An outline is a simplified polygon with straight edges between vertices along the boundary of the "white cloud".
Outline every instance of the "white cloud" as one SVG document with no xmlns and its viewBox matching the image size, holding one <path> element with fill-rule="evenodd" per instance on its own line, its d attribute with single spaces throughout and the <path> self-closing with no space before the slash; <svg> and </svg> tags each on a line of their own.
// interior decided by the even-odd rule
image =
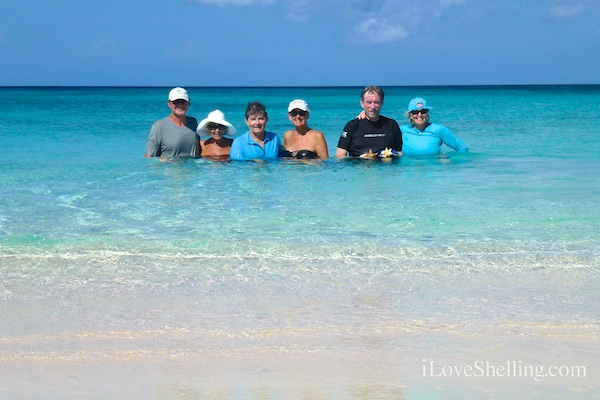
<svg viewBox="0 0 600 400">
<path fill-rule="evenodd" d="M 343 6 L 352 7 L 354 11 L 346 9 L 355 21 L 354 37 L 359 36 L 360 41 L 378 44 L 385 44 L 404 41 L 414 32 L 421 31 L 423 25 L 431 24 L 440 18 L 456 9 L 465 7 L 472 0 L 439 0 L 431 2 L 424 2 L 416 3 L 411 0 L 385 0 L 376 2 L 363 0 L 346 0 L 350 1 Z"/>
<path fill-rule="evenodd" d="M 296 0 L 291 2 L 290 3 L 289 10 L 286 15 L 286 19 L 290 21 L 295 23 L 299 23 L 306 22 L 309 18 L 308 11 L 312 9 L 308 0 Z"/>
<path fill-rule="evenodd" d="M 570 5 L 554 5 L 549 8 L 549 13 L 552 18 L 560 20 L 571 19 L 575 18 L 582 14 L 584 10 L 584 6 L 581 4 L 574 4 Z"/>
<path fill-rule="evenodd" d="M 191 2 L 196 3 L 209 5 L 226 6 L 235 6 L 244 7 L 258 5 L 270 5 L 276 2 L 278 0 L 190 0 Z"/>
<path fill-rule="evenodd" d="M 356 34 L 367 39 L 370 42 L 379 44 L 400 41 L 404 39 L 408 36 L 408 32 L 398 23 L 391 23 L 384 19 L 380 19 L 373 17 L 365 20 L 358 25 L 355 30 Z"/>
</svg>

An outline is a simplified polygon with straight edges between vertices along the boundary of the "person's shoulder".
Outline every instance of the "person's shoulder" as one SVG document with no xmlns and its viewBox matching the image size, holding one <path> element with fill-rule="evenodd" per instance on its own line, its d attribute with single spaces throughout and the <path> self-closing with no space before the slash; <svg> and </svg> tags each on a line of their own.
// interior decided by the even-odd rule
<svg viewBox="0 0 600 400">
<path fill-rule="evenodd" d="M 426 130 L 433 131 L 435 132 L 443 130 L 447 130 L 447 129 L 444 125 L 436 123 L 431 123 L 427 126 Z"/>
<path fill-rule="evenodd" d="M 198 126 L 198 122 L 196 118 L 191 116 L 186 116 L 186 126 L 195 132 L 196 132 L 197 126 Z"/>
<path fill-rule="evenodd" d="M 269 131 L 265 131 L 265 138 L 273 139 L 275 140 L 279 139 L 279 137 L 276 133 Z"/>
<path fill-rule="evenodd" d="M 168 116 L 159 119 L 155 121 L 154 120 L 153 126 L 160 126 L 164 125 L 169 121 L 169 117 Z"/>
<path fill-rule="evenodd" d="M 163 130 L 168 129 L 169 125 L 169 119 L 168 117 L 164 117 L 155 121 L 154 122 L 151 127 L 151 132 L 155 132 L 156 133 Z"/>
<path fill-rule="evenodd" d="M 363 121 L 368 121 L 366 118 L 362 119 L 355 118 L 351 120 L 349 120 L 345 125 L 345 129 L 343 130 L 354 129 L 360 124 L 365 122 Z"/>
<path fill-rule="evenodd" d="M 312 129 L 308 132 L 308 133 L 314 136 L 320 137 L 324 137 L 324 133 L 318 130 Z"/>
<path fill-rule="evenodd" d="M 377 122 L 377 126 L 381 127 L 381 128 L 385 127 L 385 129 L 389 129 L 395 132 L 401 131 L 398 122 L 394 119 L 384 116 L 379 115 L 381 116 Z"/>
<path fill-rule="evenodd" d="M 233 143 L 240 143 L 244 142 L 248 140 L 249 132 L 247 131 L 238 136 L 233 139 Z"/>
<path fill-rule="evenodd" d="M 231 144 L 231 155 L 233 158 L 234 153 L 237 152 L 241 151 L 245 144 L 245 142 L 243 138 L 244 134 L 241 135 L 234 138 Z"/>
<path fill-rule="evenodd" d="M 394 124 L 399 125 L 397 121 L 394 119 L 386 116 L 380 115 L 380 119 L 385 123 L 390 124 Z"/>
</svg>

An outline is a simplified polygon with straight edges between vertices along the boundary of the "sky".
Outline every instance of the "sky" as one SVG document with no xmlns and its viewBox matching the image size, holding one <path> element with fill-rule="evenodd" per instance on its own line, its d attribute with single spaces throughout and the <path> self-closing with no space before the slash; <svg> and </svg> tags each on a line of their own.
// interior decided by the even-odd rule
<svg viewBox="0 0 600 400">
<path fill-rule="evenodd" d="M 0 0 L 0 86 L 361 86 L 373 84 L 384 86 L 542 84 L 600 84 L 600 0 L 379 0 Z"/>
</svg>

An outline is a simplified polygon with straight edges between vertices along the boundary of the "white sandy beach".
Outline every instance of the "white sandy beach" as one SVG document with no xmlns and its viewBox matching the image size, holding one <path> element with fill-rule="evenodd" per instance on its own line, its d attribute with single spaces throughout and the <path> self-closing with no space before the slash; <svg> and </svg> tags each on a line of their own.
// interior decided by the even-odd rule
<svg viewBox="0 0 600 400">
<path fill-rule="evenodd" d="M 600 390 L 598 352 L 600 337 L 597 326 L 514 323 L 510 321 L 496 321 L 486 326 L 465 324 L 432 325 L 425 320 L 402 324 L 390 322 L 377 326 L 362 327 L 342 326 L 303 328 L 296 327 L 232 331 L 173 327 L 150 331 L 128 331 L 66 332 L 50 336 L 43 335 L 0 339 L 0 397 L 4 399 L 34 398 L 39 399 L 141 399 L 230 399 L 333 399 L 516 398 L 520 399 L 543 398 L 595 398 Z M 580 376 L 547 376 L 552 366 L 586 366 L 577 372 Z M 533 376 L 528 366 L 539 367 Z"/>
</svg>

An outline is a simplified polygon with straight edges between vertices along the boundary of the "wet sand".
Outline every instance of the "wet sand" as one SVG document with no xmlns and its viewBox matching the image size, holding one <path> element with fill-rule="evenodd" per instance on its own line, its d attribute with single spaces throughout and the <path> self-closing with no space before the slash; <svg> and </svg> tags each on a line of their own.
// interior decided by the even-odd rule
<svg viewBox="0 0 600 400">
<path fill-rule="evenodd" d="M 494 321 L 487 325 L 455 324 L 433 325 L 424 320 L 407 323 L 389 323 L 367 327 L 336 326 L 308 328 L 283 328 L 240 330 L 194 329 L 175 327 L 146 331 L 65 332 L 54 335 L 35 335 L 0 339 L 0 399 L 34 398 L 39 399 L 141 399 L 333 399 L 521 398 L 594 399 L 600 394 L 598 352 L 600 336 L 596 325 L 548 324 Z M 545 377 L 548 367 L 555 366 L 585 366 L 585 376 Z M 476 368 L 470 376 L 460 368 L 485 365 L 487 376 L 478 376 Z M 535 376 L 525 376 L 529 365 L 546 367 L 545 371 Z M 521 370 L 506 371 L 511 365 Z"/>
</svg>

